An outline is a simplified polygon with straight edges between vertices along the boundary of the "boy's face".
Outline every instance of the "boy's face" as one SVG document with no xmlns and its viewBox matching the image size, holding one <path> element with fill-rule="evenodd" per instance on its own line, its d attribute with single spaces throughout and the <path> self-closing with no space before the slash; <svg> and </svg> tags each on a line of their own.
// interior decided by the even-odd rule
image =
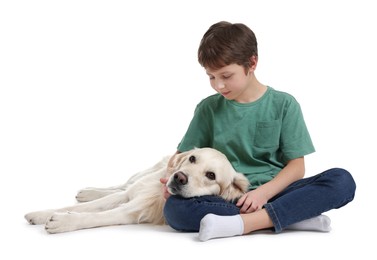
<svg viewBox="0 0 377 260">
<path fill-rule="evenodd" d="M 251 87 L 253 75 L 253 68 L 246 70 L 243 66 L 236 64 L 231 64 L 216 70 L 212 70 L 206 67 L 206 72 L 210 79 L 210 83 L 213 89 L 223 96 L 229 100 L 234 100 L 241 103 L 247 93 L 247 89 Z"/>
</svg>

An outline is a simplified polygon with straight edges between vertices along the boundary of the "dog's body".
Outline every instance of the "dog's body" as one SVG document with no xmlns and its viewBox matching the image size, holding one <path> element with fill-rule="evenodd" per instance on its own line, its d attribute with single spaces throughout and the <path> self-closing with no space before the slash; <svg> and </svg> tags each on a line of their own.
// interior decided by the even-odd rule
<svg viewBox="0 0 377 260">
<path fill-rule="evenodd" d="M 166 157 L 150 169 L 138 173 L 131 177 L 126 184 L 120 186 L 107 188 L 87 188 L 80 191 L 75 198 L 81 203 L 65 208 L 32 212 L 24 216 L 30 224 L 45 224 L 46 231 L 50 233 L 57 233 L 89 228 L 113 225 L 119 225 L 143 223 L 164 224 L 163 209 L 165 201 L 163 194 L 160 178 L 168 178 L 167 186 L 169 193 L 187 198 L 196 196 L 211 195 L 218 195 L 227 200 L 233 200 L 243 195 L 247 190 L 249 183 L 244 175 L 236 172 L 223 154 L 211 148 L 201 148 L 174 155 L 170 160 Z"/>
</svg>

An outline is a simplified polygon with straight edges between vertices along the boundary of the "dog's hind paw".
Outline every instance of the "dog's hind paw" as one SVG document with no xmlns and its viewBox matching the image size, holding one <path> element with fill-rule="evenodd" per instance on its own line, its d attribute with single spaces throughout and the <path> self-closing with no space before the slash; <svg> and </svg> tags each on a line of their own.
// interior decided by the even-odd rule
<svg viewBox="0 0 377 260">
<path fill-rule="evenodd" d="M 101 193 L 101 191 L 99 191 L 94 188 L 86 188 L 79 191 L 76 196 L 76 200 L 79 202 L 86 202 L 98 199 L 99 198 L 103 197 Z"/>
<path fill-rule="evenodd" d="M 79 202 L 86 202 L 95 200 L 101 198 L 119 191 L 122 191 L 119 189 L 111 189 L 91 188 L 86 188 L 81 190 L 80 190 L 76 196 L 76 200 Z"/>
</svg>

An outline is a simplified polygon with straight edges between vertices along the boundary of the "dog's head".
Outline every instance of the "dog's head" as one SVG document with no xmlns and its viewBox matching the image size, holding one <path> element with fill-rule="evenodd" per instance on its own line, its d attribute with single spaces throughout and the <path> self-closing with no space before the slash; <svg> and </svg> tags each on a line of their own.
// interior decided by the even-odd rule
<svg viewBox="0 0 377 260">
<path fill-rule="evenodd" d="M 197 148 L 190 151 L 174 155 L 171 159 L 168 172 L 171 174 L 167 183 L 168 191 L 174 195 L 179 195 L 187 198 L 191 197 L 207 195 L 218 195 L 227 200 L 232 200 L 240 197 L 247 191 L 249 184 L 248 180 L 243 174 L 236 172 L 224 154 L 212 148 Z"/>
</svg>

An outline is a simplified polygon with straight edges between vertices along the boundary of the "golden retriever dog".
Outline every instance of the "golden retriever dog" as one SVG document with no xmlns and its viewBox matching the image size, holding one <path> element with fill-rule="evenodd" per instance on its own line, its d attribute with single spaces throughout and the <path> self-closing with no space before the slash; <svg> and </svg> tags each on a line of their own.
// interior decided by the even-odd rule
<svg viewBox="0 0 377 260">
<path fill-rule="evenodd" d="M 76 198 L 80 203 L 64 208 L 32 212 L 25 215 L 26 220 L 31 224 L 45 224 L 45 228 L 48 233 L 57 233 L 104 226 L 134 224 L 143 223 L 164 224 L 163 209 L 165 201 L 163 194 L 160 178 L 168 178 L 167 186 L 169 193 L 187 198 L 206 195 L 218 195 L 227 200 L 234 200 L 243 195 L 247 190 L 249 183 L 243 174 L 236 172 L 225 156 L 217 150 L 210 148 L 197 148 L 190 151 L 163 158 L 159 163 L 149 169 L 140 172 L 131 177 L 126 184 L 120 186 L 107 188 L 87 188 L 78 192 Z"/>
</svg>

